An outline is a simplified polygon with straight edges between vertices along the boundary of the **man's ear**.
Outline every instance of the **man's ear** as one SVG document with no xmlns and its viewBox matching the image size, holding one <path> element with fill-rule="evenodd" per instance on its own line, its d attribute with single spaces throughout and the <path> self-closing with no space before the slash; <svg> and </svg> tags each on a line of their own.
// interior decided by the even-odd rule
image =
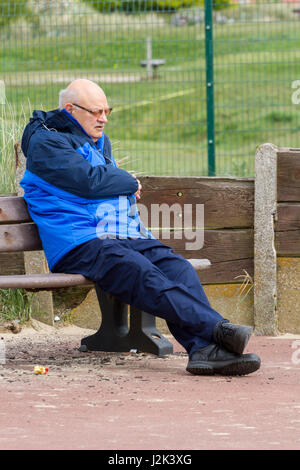
<svg viewBox="0 0 300 470">
<path fill-rule="evenodd" d="M 66 103 L 64 106 L 65 109 L 71 114 L 72 114 L 73 106 L 71 103 Z"/>
</svg>

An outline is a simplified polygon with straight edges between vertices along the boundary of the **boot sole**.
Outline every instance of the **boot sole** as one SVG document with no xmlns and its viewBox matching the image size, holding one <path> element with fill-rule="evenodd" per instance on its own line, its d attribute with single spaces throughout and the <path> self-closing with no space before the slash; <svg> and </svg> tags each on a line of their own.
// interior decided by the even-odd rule
<svg viewBox="0 0 300 470">
<path fill-rule="evenodd" d="M 261 361 L 258 356 L 249 358 L 240 357 L 242 358 L 226 361 L 189 361 L 186 370 L 190 373 L 196 375 L 228 375 L 232 376 L 239 375 L 246 375 L 254 372 L 260 368 Z"/>
</svg>

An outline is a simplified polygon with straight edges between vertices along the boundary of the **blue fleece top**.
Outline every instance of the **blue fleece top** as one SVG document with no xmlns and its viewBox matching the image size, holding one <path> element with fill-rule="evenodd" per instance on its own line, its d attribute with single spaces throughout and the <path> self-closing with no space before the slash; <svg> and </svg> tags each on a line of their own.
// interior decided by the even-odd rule
<svg viewBox="0 0 300 470">
<path fill-rule="evenodd" d="M 95 238 L 154 238 L 152 234 L 144 227 L 139 217 L 134 194 L 138 188 L 137 180 L 124 170 L 118 168 L 112 155 L 110 141 L 105 134 L 95 143 L 76 120 L 65 110 L 55 110 L 49 112 L 35 111 L 24 131 L 21 144 L 23 152 L 27 159 L 25 174 L 20 184 L 24 189 L 24 195 L 30 215 L 37 226 L 50 270 L 54 268 L 55 264 L 69 251 L 81 244 Z"/>
</svg>

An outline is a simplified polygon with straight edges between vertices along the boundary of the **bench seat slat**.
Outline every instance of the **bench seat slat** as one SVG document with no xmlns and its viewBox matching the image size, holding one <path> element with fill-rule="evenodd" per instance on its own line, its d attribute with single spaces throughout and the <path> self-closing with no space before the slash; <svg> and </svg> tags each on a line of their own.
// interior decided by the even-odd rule
<svg viewBox="0 0 300 470">
<path fill-rule="evenodd" d="M 5 223 L 12 223 L 31 222 L 31 218 L 28 212 L 27 208 L 26 203 L 23 197 L 14 196 L 10 196 L 2 197 L 1 195 L 0 202 L 0 224 Z"/>
<path fill-rule="evenodd" d="M 29 290 L 48 290 L 66 287 L 73 287 L 81 285 L 93 285 L 92 281 L 79 274 L 47 273 L 49 274 L 32 274 L 20 275 L 0 276 L 0 289 L 17 288 L 21 288 Z M 193 265 L 196 270 L 200 270 L 207 269 L 211 264 L 209 260 L 205 259 L 190 259 L 189 262 Z"/>
<path fill-rule="evenodd" d="M 4 276 L 0 276 L 0 289 L 17 288 L 22 288 L 30 290 L 36 290 L 51 289 L 67 287 L 73 287 L 81 285 L 93 285 L 93 282 L 89 280 L 80 274 L 49 273 L 50 274 L 32 274 L 22 275 Z"/>
</svg>

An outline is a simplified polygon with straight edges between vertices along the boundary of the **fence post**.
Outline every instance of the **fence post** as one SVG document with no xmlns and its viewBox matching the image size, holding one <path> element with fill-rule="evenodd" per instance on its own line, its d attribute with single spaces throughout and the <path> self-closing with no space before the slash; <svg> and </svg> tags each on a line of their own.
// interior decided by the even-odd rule
<svg viewBox="0 0 300 470">
<path fill-rule="evenodd" d="M 212 0 L 205 0 L 205 40 L 206 62 L 206 95 L 207 117 L 207 128 L 208 162 L 208 176 L 215 176 L 215 154 L 214 121 L 214 81 L 213 58 L 213 4 Z"/>
<path fill-rule="evenodd" d="M 254 233 L 254 320 L 255 330 L 257 334 L 275 335 L 278 333 L 277 326 L 277 273 L 274 224 L 276 219 L 277 201 L 277 148 L 269 143 L 261 145 L 257 150 L 255 157 L 255 198 Z"/>
</svg>

